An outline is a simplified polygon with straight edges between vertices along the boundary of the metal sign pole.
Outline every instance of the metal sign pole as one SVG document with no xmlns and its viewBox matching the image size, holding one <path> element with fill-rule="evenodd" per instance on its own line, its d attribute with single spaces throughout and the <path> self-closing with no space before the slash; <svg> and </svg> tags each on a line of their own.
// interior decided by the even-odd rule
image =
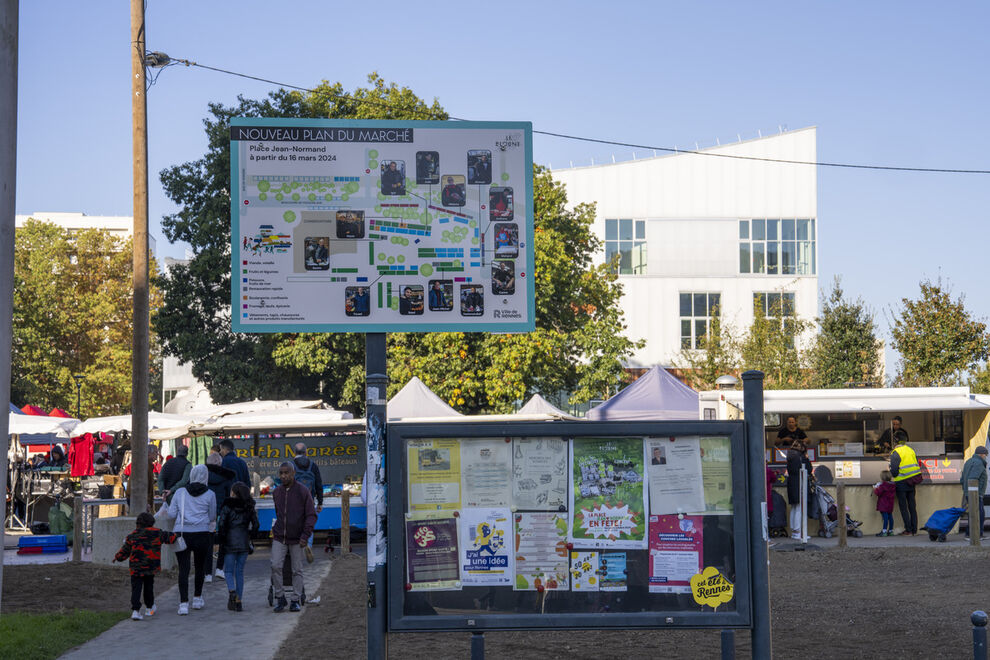
<svg viewBox="0 0 990 660">
<path fill-rule="evenodd" d="M 386 333 L 370 333 L 365 335 L 366 355 L 366 420 L 367 468 L 364 493 L 367 510 L 367 571 L 368 593 L 367 634 L 367 656 L 369 660 L 385 660 L 387 656 L 387 604 L 386 562 L 387 542 L 385 522 L 387 501 L 386 480 L 387 363 L 386 356 Z"/>
<path fill-rule="evenodd" d="M 768 544 L 763 535 L 763 511 L 766 504 L 766 476 L 763 385 L 764 374 L 758 371 L 746 371 L 742 376 L 744 387 L 744 404 L 748 449 L 749 502 L 752 605 L 753 626 L 751 634 L 752 657 L 759 660 L 772 658 L 769 580 L 769 561 Z"/>
</svg>

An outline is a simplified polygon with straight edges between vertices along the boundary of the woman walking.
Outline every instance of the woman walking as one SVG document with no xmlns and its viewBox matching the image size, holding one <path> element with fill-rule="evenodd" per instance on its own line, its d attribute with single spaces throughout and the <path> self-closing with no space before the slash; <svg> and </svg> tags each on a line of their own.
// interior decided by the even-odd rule
<svg viewBox="0 0 990 660">
<path fill-rule="evenodd" d="M 244 482 L 235 482 L 231 488 L 230 496 L 225 499 L 218 518 L 217 535 L 220 546 L 225 556 L 225 577 L 229 593 L 228 609 L 234 611 L 242 611 L 242 602 L 244 582 L 244 568 L 248 554 L 252 553 L 251 534 L 259 529 L 259 522 L 249 487 Z"/>
<path fill-rule="evenodd" d="M 185 550 L 175 552 L 179 568 L 178 584 L 180 594 L 179 615 L 187 615 L 189 611 L 188 592 L 188 582 L 191 560 L 194 567 L 194 595 L 192 609 L 202 609 L 205 604 L 202 594 L 208 553 L 212 553 L 211 538 L 211 530 L 216 520 L 216 500 L 214 494 L 207 487 L 208 471 L 205 465 L 196 465 L 190 471 L 190 483 L 176 492 L 168 506 L 168 516 L 176 520 L 174 532 L 185 541 Z"/>
</svg>

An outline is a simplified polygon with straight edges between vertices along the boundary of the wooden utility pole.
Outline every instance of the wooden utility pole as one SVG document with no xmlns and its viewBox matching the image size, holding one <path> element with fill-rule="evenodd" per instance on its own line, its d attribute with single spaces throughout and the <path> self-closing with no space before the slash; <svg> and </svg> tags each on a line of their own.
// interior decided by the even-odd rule
<svg viewBox="0 0 990 660">
<path fill-rule="evenodd" d="M 9 406 L 10 398 L 14 261 L 15 215 L 17 100 L 18 44 L 18 0 L 0 0 L 0 405 L 5 409 Z M 3 465 L 5 475 L 8 465 L 8 445 L 9 415 L 0 414 L 0 461 Z M 0 509 L 0 539 L 6 526 L 6 506 Z M 6 477 L 0 481 L 0 503 L 6 502 Z M 3 560 L 2 543 L 0 543 L 0 595 L 3 587 Z"/>
<path fill-rule="evenodd" d="M 845 483 L 839 482 L 836 486 L 836 499 L 838 531 L 838 545 L 843 548 L 847 546 L 847 535 L 848 531 L 846 523 L 845 508 Z"/>
<path fill-rule="evenodd" d="M 135 515 L 148 510 L 148 452 L 149 360 L 149 283 L 147 119 L 145 59 L 146 47 L 144 0 L 131 0 L 132 123 L 133 181 L 133 314 L 131 429 L 132 461 L 130 488 L 130 514 Z"/>
</svg>

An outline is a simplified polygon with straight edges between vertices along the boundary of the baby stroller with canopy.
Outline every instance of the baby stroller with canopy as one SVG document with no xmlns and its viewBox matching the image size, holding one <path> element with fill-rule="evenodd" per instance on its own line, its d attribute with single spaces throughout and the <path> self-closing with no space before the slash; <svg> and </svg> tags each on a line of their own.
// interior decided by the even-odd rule
<svg viewBox="0 0 990 660">
<path fill-rule="evenodd" d="M 820 527 L 818 533 L 820 537 L 830 538 L 837 533 L 839 514 L 835 499 L 822 486 L 816 485 L 813 488 L 813 494 L 818 506 Z M 854 520 L 849 513 L 845 512 L 845 522 L 848 535 L 857 538 L 862 537 L 863 533 L 859 528 L 863 522 Z"/>
</svg>

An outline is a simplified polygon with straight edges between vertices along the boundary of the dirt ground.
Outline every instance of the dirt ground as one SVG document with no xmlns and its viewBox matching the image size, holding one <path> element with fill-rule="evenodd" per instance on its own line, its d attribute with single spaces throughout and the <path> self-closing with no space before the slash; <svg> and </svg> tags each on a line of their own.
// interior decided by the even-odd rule
<svg viewBox="0 0 990 660">
<path fill-rule="evenodd" d="M 771 553 L 772 644 L 775 658 L 856 658 L 863 657 L 972 658 L 970 613 L 976 609 L 990 610 L 990 549 L 963 547 L 899 548 Z M 715 631 L 674 631 L 556 632 L 486 632 L 487 657 L 541 660 L 647 656 L 697 658 L 719 657 L 719 634 Z M 294 636 L 281 649 L 278 657 L 359 659 L 366 656 L 365 559 L 354 555 L 336 560 L 321 590 L 322 604 L 306 608 Z M 407 660 L 434 660 L 470 657 L 470 633 L 395 633 L 389 637 L 389 658 Z M 750 657 L 748 630 L 737 632 L 736 657 Z"/>
<path fill-rule="evenodd" d="M 109 567 L 80 562 L 71 562 L 60 564 L 25 565 L 5 566 L 3 570 L 3 590 L 2 607 L 4 613 L 13 612 L 47 613 L 78 609 L 97 611 L 118 611 L 129 610 L 130 584 L 129 572 L 126 567 Z"/>
</svg>

